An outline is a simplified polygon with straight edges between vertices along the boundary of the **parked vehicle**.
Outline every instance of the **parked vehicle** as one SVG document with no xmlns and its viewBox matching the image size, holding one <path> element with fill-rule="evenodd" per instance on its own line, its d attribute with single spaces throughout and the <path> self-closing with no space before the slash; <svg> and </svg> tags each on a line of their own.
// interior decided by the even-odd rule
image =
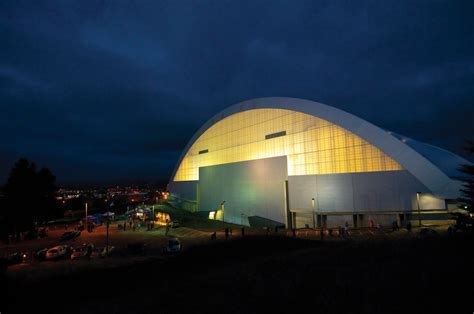
<svg viewBox="0 0 474 314">
<path fill-rule="evenodd" d="M 181 251 L 181 247 L 179 239 L 175 238 L 170 238 L 167 243 L 167 245 L 162 248 L 162 251 L 165 253 L 177 253 Z"/>
<path fill-rule="evenodd" d="M 66 232 L 61 236 L 60 241 L 63 241 L 74 240 L 81 235 L 81 231 L 68 231 L 70 232 Z"/>
<path fill-rule="evenodd" d="M 44 261 L 46 258 L 46 253 L 48 250 L 48 248 L 44 248 L 35 252 L 33 256 L 36 260 L 40 261 Z"/>
<path fill-rule="evenodd" d="M 47 250 L 45 258 L 47 260 L 56 260 L 62 258 L 66 258 L 70 252 L 70 247 L 69 247 L 65 245 L 59 245 L 61 246 L 56 246 Z"/>
<path fill-rule="evenodd" d="M 90 257 L 93 258 L 102 258 L 107 256 L 107 252 L 106 247 L 97 247 L 93 249 L 91 254 Z M 110 256 L 115 249 L 115 247 L 113 246 L 109 246 L 108 249 L 108 256 Z"/>
<path fill-rule="evenodd" d="M 438 232 L 435 230 L 431 228 L 422 228 L 417 236 L 417 238 L 422 239 L 434 238 L 439 236 Z"/>
<path fill-rule="evenodd" d="M 471 216 L 464 214 L 458 213 L 454 213 L 450 216 L 456 220 L 455 224 L 449 227 L 448 230 L 448 234 L 451 235 L 458 232 L 465 232 L 474 231 L 474 220 Z"/>
<path fill-rule="evenodd" d="M 22 263 L 25 261 L 28 255 L 27 253 L 17 252 L 10 254 L 7 259 L 8 260 L 8 264 L 9 266 Z"/>
<path fill-rule="evenodd" d="M 91 243 L 87 244 L 85 243 L 81 246 L 76 247 L 72 250 L 71 259 L 75 259 L 88 258 L 90 257 L 92 252 L 94 248 L 94 245 Z"/>
</svg>

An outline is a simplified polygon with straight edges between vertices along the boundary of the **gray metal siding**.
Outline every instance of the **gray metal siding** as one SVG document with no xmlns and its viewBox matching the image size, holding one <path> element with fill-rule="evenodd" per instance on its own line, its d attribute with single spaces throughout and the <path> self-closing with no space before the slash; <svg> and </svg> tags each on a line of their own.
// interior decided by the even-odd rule
<svg viewBox="0 0 474 314">
<path fill-rule="evenodd" d="M 234 163 L 200 168 L 199 173 L 200 199 L 199 210 L 204 211 L 215 210 L 219 209 L 222 201 L 226 201 L 225 206 L 225 220 L 231 222 L 248 224 L 247 217 L 252 216 L 259 216 L 285 224 L 285 182 L 287 175 L 287 158 L 286 157 L 279 157 Z"/>
</svg>

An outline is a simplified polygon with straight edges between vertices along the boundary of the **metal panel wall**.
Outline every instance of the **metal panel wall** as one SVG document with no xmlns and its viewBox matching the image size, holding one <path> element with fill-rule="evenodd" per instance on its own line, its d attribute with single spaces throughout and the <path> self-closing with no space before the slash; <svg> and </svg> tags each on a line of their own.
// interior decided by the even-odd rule
<svg viewBox="0 0 474 314">
<path fill-rule="evenodd" d="M 288 176 L 289 202 L 290 210 L 312 211 L 312 198 L 316 198 L 315 209 L 318 213 L 331 212 L 352 212 L 356 213 L 369 212 L 398 211 L 408 211 L 417 210 L 416 193 L 421 192 L 420 203 L 420 209 L 445 209 L 445 204 L 444 200 L 432 195 L 424 185 L 407 171 L 391 171 L 385 172 L 338 174 L 301 176 Z M 351 217 L 334 216 L 328 218 L 328 225 L 339 225 Z M 301 212 L 298 227 L 302 227 L 306 224 L 311 225 L 311 220 L 302 218 L 307 215 Z M 389 217 L 392 221 L 396 215 Z"/>
<path fill-rule="evenodd" d="M 287 177 L 287 157 L 280 157 L 241 162 L 207 167 L 201 167 L 199 170 L 199 177 L 200 199 L 199 210 L 204 211 L 215 210 L 220 208 L 220 204 L 225 200 L 225 221 L 241 224 L 248 224 L 248 216 L 259 216 L 285 224 L 285 181 Z"/>
</svg>

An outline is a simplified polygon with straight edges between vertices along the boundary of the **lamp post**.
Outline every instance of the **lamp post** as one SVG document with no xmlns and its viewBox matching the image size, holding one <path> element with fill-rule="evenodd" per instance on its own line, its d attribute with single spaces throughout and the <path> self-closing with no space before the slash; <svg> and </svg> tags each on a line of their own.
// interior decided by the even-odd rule
<svg viewBox="0 0 474 314">
<path fill-rule="evenodd" d="M 321 221 L 320 225 L 321 223 L 320 234 L 320 240 L 324 240 L 324 226 L 323 215 L 319 214 L 321 215 Z M 319 212 L 319 199 L 316 200 L 317 202 L 316 206 L 317 208 Z"/>
<path fill-rule="evenodd" d="M 421 192 L 416 192 L 417 207 L 418 211 L 419 225 L 420 228 L 421 226 L 421 213 L 419 201 L 420 199 Z"/>
<path fill-rule="evenodd" d="M 315 199 L 313 196 L 312 201 L 312 217 L 313 229 L 316 229 L 316 225 L 315 212 Z"/>
<path fill-rule="evenodd" d="M 109 229 L 111 214 L 109 210 L 105 215 L 106 215 L 106 257 L 110 256 L 109 255 Z"/>
<path fill-rule="evenodd" d="M 109 254 L 109 228 L 110 220 L 109 216 L 107 216 L 106 229 L 106 254 L 107 258 Z"/>
<path fill-rule="evenodd" d="M 88 205 L 86 201 L 85 206 L 85 228 L 87 231 L 88 223 Z"/>
</svg>

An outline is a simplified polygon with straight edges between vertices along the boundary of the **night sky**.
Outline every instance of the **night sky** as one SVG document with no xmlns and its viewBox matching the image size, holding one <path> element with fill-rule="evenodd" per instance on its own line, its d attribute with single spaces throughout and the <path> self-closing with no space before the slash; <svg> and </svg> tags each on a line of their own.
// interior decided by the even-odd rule
<svg viewBox="0 0 474 314">
<path fill-rule="evenodd" d="M 283 96 L 309 99 L 337 107 L 359 116 L 383 128 L 460 153 L 465 139 L 474 135 L 474 1 L 301 1 L 297 0 L 279 1 L 205 1 L 29 1 L 5 0 L 0 3 L 0 185 L 4 182 L 13 163 L 20 157 L 26 157 L 52 169 L 60 183 L 114 183 L 167 181 L 182 149 L 193 134 L 205 121 L 221 110 L 240 101 L 258 97 Z"/>
</svg>

